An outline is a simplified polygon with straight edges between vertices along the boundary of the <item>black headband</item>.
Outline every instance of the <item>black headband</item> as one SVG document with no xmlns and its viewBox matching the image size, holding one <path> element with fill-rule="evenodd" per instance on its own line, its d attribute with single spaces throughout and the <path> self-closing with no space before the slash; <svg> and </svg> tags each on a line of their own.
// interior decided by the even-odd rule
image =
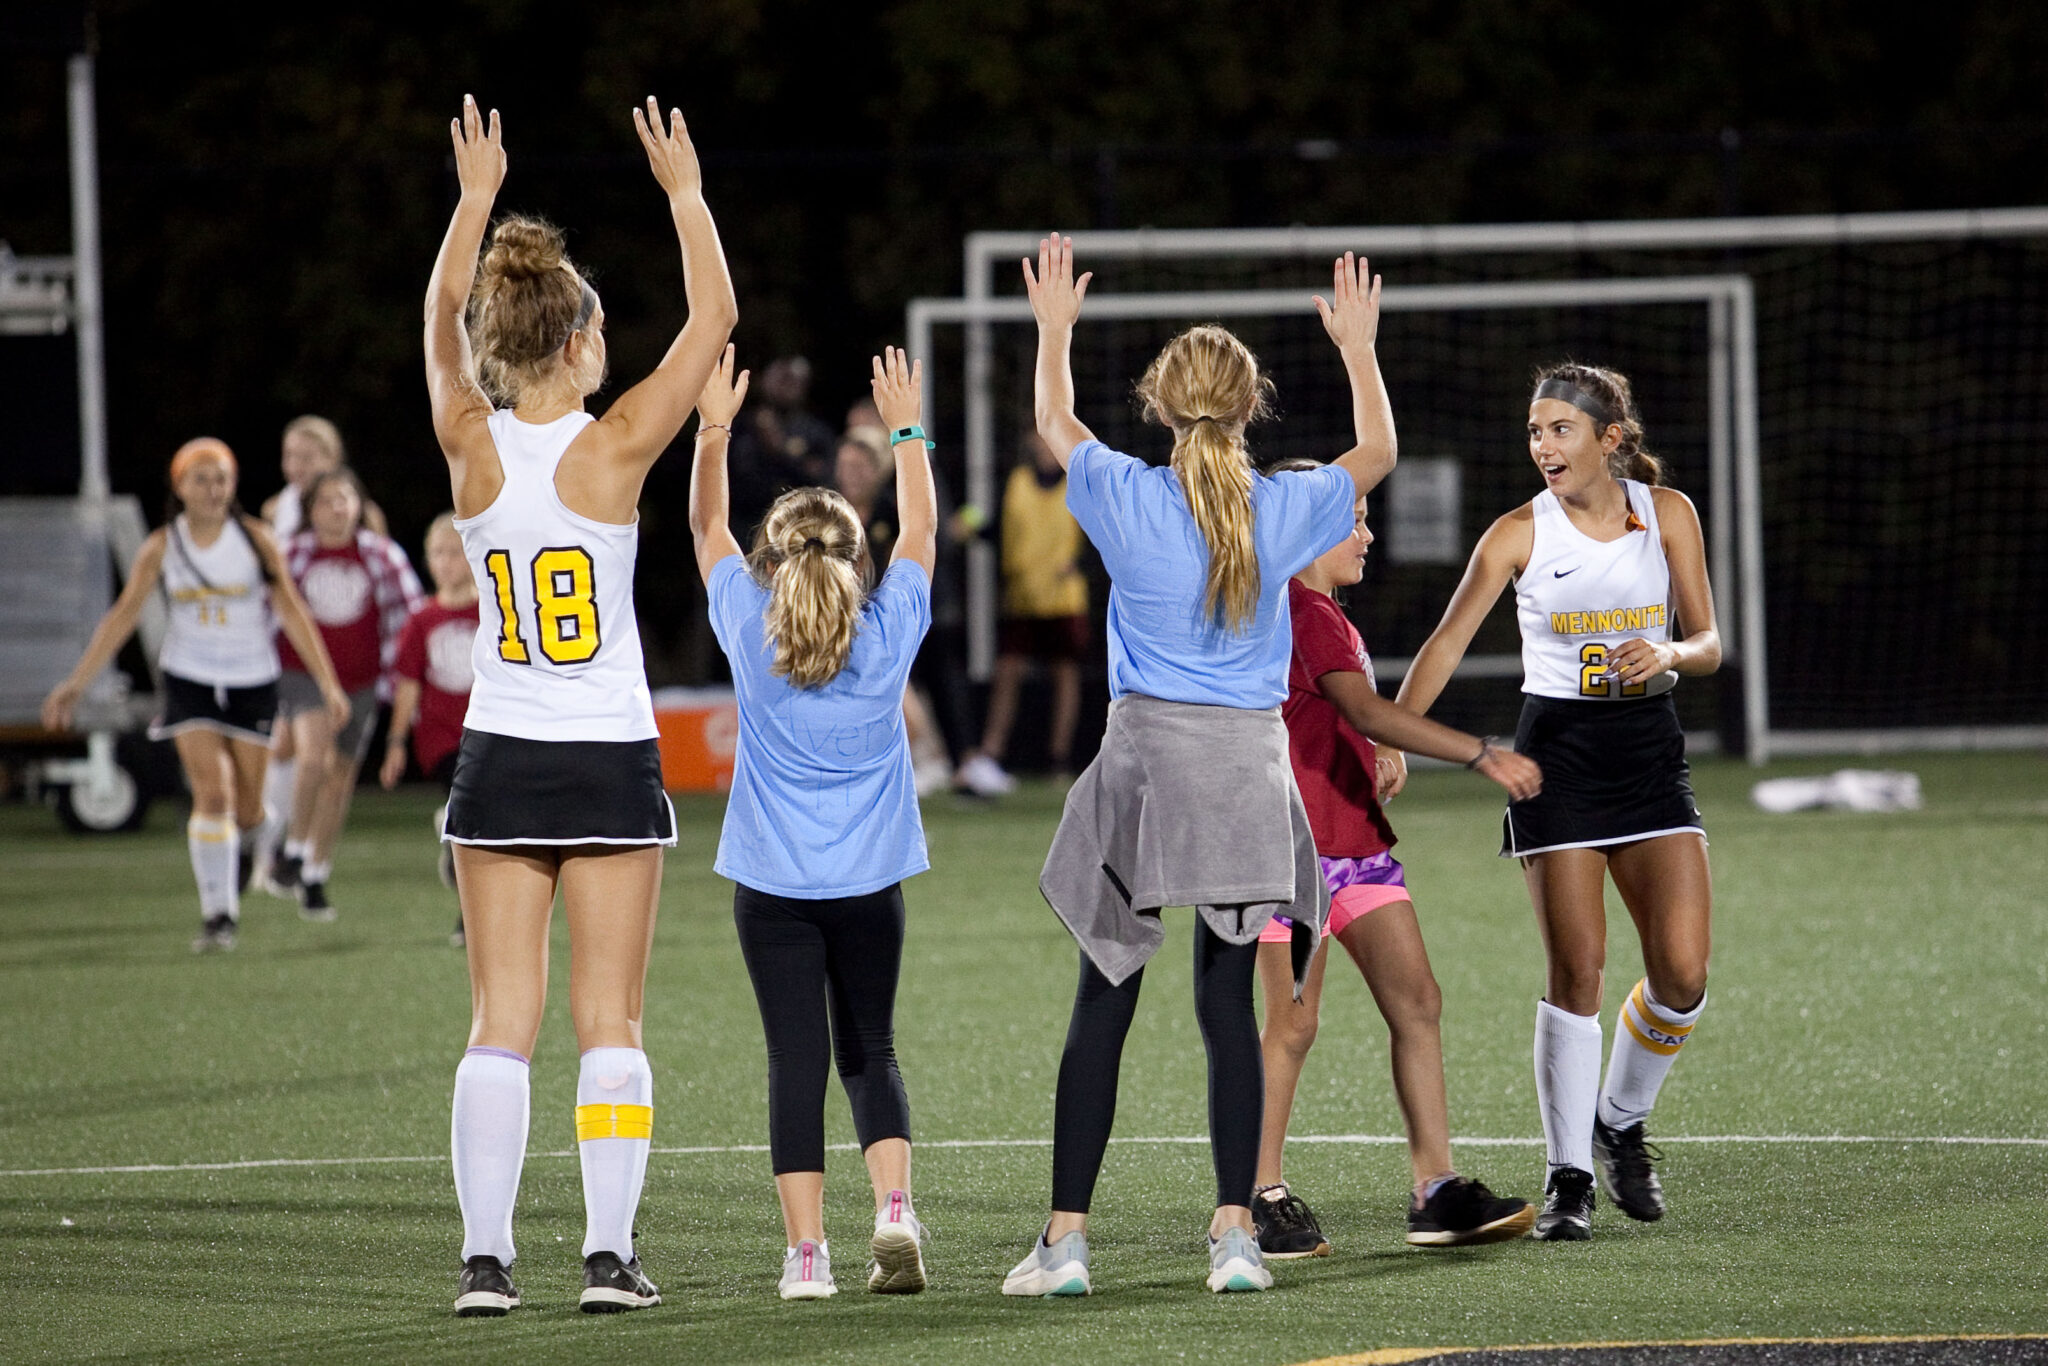
<svg viewBox="0 0 2048 1366">
<path fill-rule="evenodd" d="M 1544 399 L 1556 399 L 1567 403 L 1589 415 L 1601 429 L 1616 421 L 1609 413 L 1607 407 L 1594 397 L 1565 379 L 1554 376 L 1541 381 L 1531 398 L 1531 403 Z"/>
<path fill-rule="evenodd" d="M 592 317 L 598 302 L 598 296 L 592 287 L 585 281 L 580 281 L 581 295 L 578 310 L 572 323 L 555 349 L 557 350 L 566 345 L 569 337 L 584 329 Z"/>
</svg>

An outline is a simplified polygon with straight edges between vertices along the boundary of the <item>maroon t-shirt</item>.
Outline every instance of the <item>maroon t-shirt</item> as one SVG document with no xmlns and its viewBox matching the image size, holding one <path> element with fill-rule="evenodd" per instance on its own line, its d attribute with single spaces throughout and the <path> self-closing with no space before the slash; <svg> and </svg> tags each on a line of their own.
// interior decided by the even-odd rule
<svg viewBox="0 0 2048 1366">
<path fill-rule="evenodd" d="M 352 693 L 375 685 L 381 668 L 381 642 L 379 609 L 372 579 L 358 546 L 353 541 L 339 548 L 316 547 L 298 580 L 298 587 L 315 622 L 343 690 Z M 276 638 L 281 667 L 287 671 L 310 672 L 281 630 Z"/>
<path fill-rule="evenodd" d="M 411 735 L 415 755 L 422 771 L 431 774 L 439 763 L 458 748 L 473 681 L 472 645 L 480 622 L 477 602 L 450 609 L 429 598 L 408 619 L 399 638 L 394 666 L 397 677 L 421 683 L 421 692 Z"/>
<path fill-rule="evenodd" d="M 1370 685 L 1374 680 L 1370 658 L 1359 633 L 1331 597 L 1290 580 L 1288 598 L 1293 637 L 1288 696 L 1282 710 L 1289 737 L 1290 757 L 1319 855 L 1328 858 L 1365 858 L 1387 851 L 1397 840 L 1376 798 L 1376 746 L 1353 728 L 1321 689 L 1320 680 L 1329 673 L 1362 673 Z"/>
</svg>

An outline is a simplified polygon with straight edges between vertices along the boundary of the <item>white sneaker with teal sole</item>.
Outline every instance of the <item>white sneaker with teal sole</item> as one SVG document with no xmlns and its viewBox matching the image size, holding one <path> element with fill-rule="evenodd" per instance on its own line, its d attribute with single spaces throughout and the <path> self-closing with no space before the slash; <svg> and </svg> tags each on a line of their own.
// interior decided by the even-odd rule
<svg viewBox="0 0 2048 1366">
<path fill-rule="evenodd" d="M 787 1249 L 779 1286 L 779 1296 L 785 1300 L 813 1300 L 831 1297 L 838 1291 L 831 1275 L 828 1246 L 823 1242 L 804 1239 L 795 1248 Z"/>
<path fill-rule="evenodd" d="M 1048 1245 L 1043 1235 L 1034 1241 L 1033 1250 L 1006 1277 L 1002 1289 L 1004 1295 L 1044 1297 L 1089 1295 L 1092 1288 L 1089 1270 L 1089 1254 L 1085 1235 L 1077 1230 Z"/>
<path fill-rule="evenodd" d="M 1222 1238 L 1210 1240 L 1211 1270 L 1207 1279 L 1207 1288 L 1216 1293 L 1263 1291 L 1272 1287 L 1273 1280 L 1257 1244 L 1250 1233 L 1240 1228 L 1227 1228 Z"/>
</svg>

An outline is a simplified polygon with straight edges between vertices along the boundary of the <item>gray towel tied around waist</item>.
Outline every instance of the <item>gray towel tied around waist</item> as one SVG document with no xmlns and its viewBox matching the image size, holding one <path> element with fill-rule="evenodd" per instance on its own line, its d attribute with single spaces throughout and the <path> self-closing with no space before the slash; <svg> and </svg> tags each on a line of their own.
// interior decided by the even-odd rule
<svg viewBox="0 0 2048 1366">
<path fill-rule="evenodd" d="M 1285 727 L 1279 712 L 1189 704 L 1129 694 L 1112 704 L 1100 752 L 1070 791 L 1041 876 L 1041 892 L 1103 976 L 1116 985 L 1141 968 L 1164 940 L 1160 908 L 1193 905 L 1214 933 L 1233 944 L 1254 942 L 1274 913 L 1293 920 L 1292 954 L 1297 999 L 1324 929 L 1331 897 L 1321 875 L 1307 815 L 1291 770 Z"/>
</svg>

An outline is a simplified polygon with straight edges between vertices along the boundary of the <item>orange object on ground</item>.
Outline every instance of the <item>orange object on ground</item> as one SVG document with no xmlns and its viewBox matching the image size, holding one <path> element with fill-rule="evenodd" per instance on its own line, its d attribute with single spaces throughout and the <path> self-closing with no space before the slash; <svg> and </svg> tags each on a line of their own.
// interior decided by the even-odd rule
<svg viewBox="0 0 2048 1366">
<path fill-rule="evenodd" d="M 655 691 L 653 698 L 664 787 L 671 792 L 726 792 L 731 787 L 739 726 L 735 696 L 730 689 L 708 688 L 699 689 L 671 688 Z"/>
</svg>

